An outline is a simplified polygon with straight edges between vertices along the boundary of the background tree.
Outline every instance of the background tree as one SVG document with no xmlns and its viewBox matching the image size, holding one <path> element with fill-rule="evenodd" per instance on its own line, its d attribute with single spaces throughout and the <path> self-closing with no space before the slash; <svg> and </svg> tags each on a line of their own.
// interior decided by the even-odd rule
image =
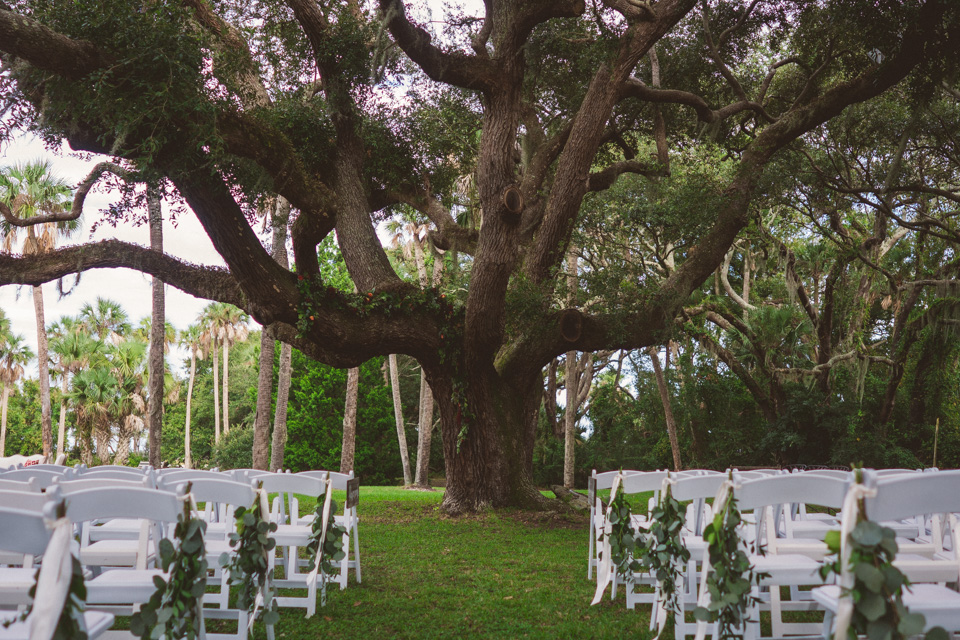
<svg viewBox="0 0 960 640">
<path fill-rule="evenodd" d="M 3 342 L 0 348 L 0 382 L 2 386 L 2 395 L 0 395 L 0 456 L 6 456 L 7 417 L 10 394 L 16 390 L 15 385 L 23 376 L 25 365 L 34 358 L 33 352 L 25 343 L 23 336 L 10 333 L 8 329 L 2 337 Z"/>
<path fill-rule="evenodd" d="M 782 183 L 769 180 L 771 170 L 847 109 L 901 85 L 916 96 L 953 78 L 958 18 L 956 3 L 934 0 L 882 6 L 866 0 L 831 5 L 665 0 L 650 6 L 610 0 L 589 7 L 582 1 L 485 3 L 483 16 L 457 16 L 434 38 L 398 0 L 379 0 L 376 16 L 354 2 L 324 5 L 298 0 L 266 8 L 239 3 L 141 6 L 115 0 L 94 18 L 70 4 L 26 2 L 0 10 L 0 28 L 23 35 L 0 42 L 10 66 L 8 107 L 17 123 L 39 129 L 49 138 L 68 138 L 76 149 L 118 156 L 166 176 L 201 221 L 230 272 L 199 268 L 115 241 L 52 253 L 27 265 L 17 257 L 0 260 L 0 282 L 34 284 L 94 266 L 127 266 L 147 271 L 193 294 L 238 305 L 309 355 L 342 368 L 398 352 L 418 360 L 434 393 L 440 417 L 447 478 L 444 506 L 451 513 L 499 505 L 538 506 L 545 501 L 532 483 L 543 368 L 566 351 L 635 350 L 663 343 L 691 298 L 722 264 L 733 243 Z M 630 220 L 609 209 L 604 221 L 641 241 L 629 249 L 674 261 L 658 275 L 618 272 L 603 292 L 591 290 L 578 308 L 566 308 L 555 284 L 574 230 L 587 231 L 586 195 L 606 191 L 625 173 L 650 178 L 681 170 L 673 158 L 699 154 L 729 159 L 699 198 L 679 202 L 666 219 L 657 207 L 660 181 L 639 182 L 649 207 Z M 434 244 L 460 257 L 448 292 L 423 292 L 393 270 L 373 224 L 403 203 L 435 223 Z M 297 277 L 268 255 L 244 215 L 269 193 L 283 195 L 300 213 L 291 230 Z M 334 231 L 358 295 L 343 294 L 321 281 L 317 245 Z M 375 98 L 384 86 L 410 86 L 407 99 L 389 105 Z M 476 186 L 476 203 L 462 204 L 455 181 L 468 173 Z M 483 224 L 461 226 L 456 216 L 464 206 Z M 159 53 L 144 64 L 142 50 Z"/>
<path fill-rule="evenodd" d="M 53 175 L 48 162 L 35 162 L 0 169 L 0 199 L 4 206 L 3 245 L 6 252 L 11 252 L 22 228 L 12 222 L 13 216 L 24 220 L 50 215 L 54 216 L 64 212 L 70 200 L 70 188 L 63 180 Z M 48 361 L 48 345 L 45 324 L 42 287 L 38 285 L 32 287 L 37 326 L 39 378 L 41 398 L 43 446 L 43 455 L 50 455 L 53 447 L 52 424 Z M 23 256 L 34 256 L 52 251 L 58 239 L 72 235 L 80 226 L 77 219 L 28 225 L 21 249 Z"/>
</svg>

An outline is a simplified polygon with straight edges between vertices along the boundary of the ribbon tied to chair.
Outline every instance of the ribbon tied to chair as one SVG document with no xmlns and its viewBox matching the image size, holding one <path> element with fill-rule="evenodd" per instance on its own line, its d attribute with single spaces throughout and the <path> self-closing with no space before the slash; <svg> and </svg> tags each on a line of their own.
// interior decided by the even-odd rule
<svg viewBox="0 0 960 640">
<path fill-rule="evenodd" d="M 851 486 L 846 495 L 842 507 L 840 556 L 841 568 L 839 580 L 840 591 L 836 616 L 834 638 L 846 638 L 848 628 L 852 619 L 854 606 L 852 591 L 855 581 L 855 575 L 850 566 L 851 546 L 849 542 L 849 537 L 860 519 L 860 506 L 864 498 L 877 496 L 877 490 L 858 483 Z"/>
<path fill-rule="evenodd" d="M 615 571 L 612 566 L 611 549 L 609 540 L 612 530 L 610 519 L 614 501 L 622 483 L 622 474 L 618 473 L 614 479 L 611 487 L 609 503 L 605 512 L 603 531 L 603 538 L 599 551 L 601 558 L 597 571 L 597 587 L 591 605 L 596 605 L 601 599 L 603 594 L 607 587 L 616 576 Z"/>
<path fill-rule="evenodd" d="M 55 633 L 69 594 L 73 573 L 73 558 L 71 548 L 73 537 L 73 525 L 67 517 L 60 517 L 55 520 L 48 521 L 47 525 L 53 532 L 45 552 L 39 573 L 33 606 L 30 616 L 30 631 L 29 640 L 50 640 Z M 77 622 L 85 632 L 82 617 Z"/>
<path fill-rule="evenodd" d="M 331 479 L 328 475 L 325 480 L 325 494 L 324 503 L 321 516 L 321 535 L 315 558 L 314 567 L 308 575 L 307 581 L 310 588 L 314 589 L 317 583 L 321 569 L 323 551 L 330 519 L 331 511 L 333 484 Z M 310 618 L 315 612 L 315 602 L 310 601 L 305 618 Z M 326 580 L 321 581 L 321 600 L 325 605 L 326 599 Z"/>
</svg>

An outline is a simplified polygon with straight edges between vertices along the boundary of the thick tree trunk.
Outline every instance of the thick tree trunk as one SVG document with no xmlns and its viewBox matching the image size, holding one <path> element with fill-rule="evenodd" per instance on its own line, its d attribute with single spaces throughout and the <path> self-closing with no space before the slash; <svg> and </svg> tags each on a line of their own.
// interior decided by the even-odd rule
<svg viewBox="0 0 960 640">
<path fill-rule="evenodd" d="M 432 438 L 434 407 L 434 400 L 432 391 L 421 368 L 420 394 L 417 460 L 415 483 L 417 487 L 429 488 L 429 466 Z"/>
<path fill-rule="evenodd" d="M 220 426 L 220 409 L 219 366 L 219 346 L 215 340 L 212 345 L 213 373 L 213 388 L 215 415 L 215 444 L 219 444 L 221 431 Z"/>
<path fill-rule="evenodd" d="M 359 368 L 348 369 L 343 427 L 343 432 L 340 467 L 340 473 L 349 473 L 354 467 L 357 409 L 359 378 Z M 418 478 L 419 474 L 419 459 L 418 461 Z"/>
<path fill-rule="evenodd" d="M 286 343 L 281 343 L 281 353 L 280 357 L 277 395 L 273 429 L 271 461 L 270 465 L 271 471 L 278 471 L 282 469 L 284 461 L 285 445 L 287 441 L 287 412 L 289 392 L 291 381 L 292 346 Z"/>
<path fill-rule="evenodd" d="M 129 429 L 122 425 L 119 429 L 117 450 L 114 459 L 114 464 L 119 465 L 126 465 L 129 458 L 131 434 Z"/>
<path fill-rule="evenodd" d="M 471 375 L 465 392 L 468 409 L 466 413 L 452 399 L 452 387 L 450 377 L 432 375 L 428 369 L 428 379 L 433 389 L 440 415 L 446 467 L 446 487 L 442 509 L 451 514 L 477 511 L 493 507 L 512 507 L 541 509 L 552 503 L 538 492 L 532 481 L 533 446 L 539 408 L 542 396 L 542 380 L 538 372 L 503 381 L 496 373 Z"/>
<path fill-rule="evenodd" d="M 80 434 L 81 429 L 78 424 L 77 434 L 81 452 L 81 460 L 83 464 L 89 467 L 93 465 L 92 436 L 90 430 L 85 430 Z"/>
<path fill-rule="evenodd" d="M 225 435 L 229 433 L 229 409 L 228 388 L 229 370 L 228 372 L 229 362 L 229 343 L 224 340 L 223 347 L 223 365 L 222 388 L 223 394 L 222 407 L 223 413 L 222 417 L 223 433 Z"/>
<path fill-rule="evenodd" d="M 253 468 L 267 470 L 270 461 L 269 442 L 269 416 L 272 406 L 273 368 L 275 356 L 275 341 L 264 327 L 261 334 L 256 413 L 254 428 L 254 435 L 252 460 Z"/>
<path fill-rule="evenodd" d="M 5 443 L 7 427 L 7 422 L 8 402 L 10 391 L 8 385 L 3 384 L 2 396 L 0 396 L 0 457 L 6 457 Z"/>
<path fill-rule="evenodd" d="M 109 464 L 110 460 L 109 441 L 110 443 L 110 434 L 109 429 L 97 429 L 94 435 L 96 443 L 96 452 L 101 464 Z"/>
<path fill-rule="evenodd" d="M 149 462 L 155 468 L 161 467 L 161 441 L 165 368 L 164 364 L 165 308 L 164 283 L 158 277 L 152 277 L 152 311 L 149 348 L 147 425 L 149 449 Z M 161 203 L 159 194 L 152 190 L 148 194 L 148 204 L 151 250 L 159 253 L 163 253 Z"/>
<path fill-rule="evenodd" d="M 395 418 L 396 425 L 405 486 L 409 486 L 412 482 L 406 436 L 403 416 L 399 383 L 399 378 L 397 362 L 397 358 L 395 354 L 391 354 L 388 358 L 390 378 L 391 383 Z"/>
<path fill-rule="evenodd" d="M 674 467 L 674 471 L 680 471 L 682 467 L 676 425 L 672 410 L 670 393 L 665 381 L 659 360 L 659 355 L 656 348 L 650 348 L 649 353 L 652 362 L 656 380 L 664 411 L 666 424 L 673 457 Z"/>
<path fill-rule="evenodd" d="M 191 349 L 191 366 L 186 403 L 185 414 L 185 448 L 184 467 L 188 469 L 192 468 L 191 443 L 191 411 L 193 387 L 194 386 L 196 365 L 196 352 Z"/>
<path fill-rule="evenodd" d="M 42 286 L 33 286 L 33 295 L 37 327 L 38 344 L 39 384 L 41 407 L 41 431 L 43 455 L 50 456 L 53 444 L 51 407 L 50 380 L 48 365 L 48 344 L 45 326 Z"/>
<path fill-rule="evenodd" d="M 63 375 L 61 391 L 62 393 L 60 404 L 57 445 L 56 454 L 64 454 L 66 423 L 66 404 L 65 397 L 68 391 L 68 372 L 63 370 Z"/>
</svg>

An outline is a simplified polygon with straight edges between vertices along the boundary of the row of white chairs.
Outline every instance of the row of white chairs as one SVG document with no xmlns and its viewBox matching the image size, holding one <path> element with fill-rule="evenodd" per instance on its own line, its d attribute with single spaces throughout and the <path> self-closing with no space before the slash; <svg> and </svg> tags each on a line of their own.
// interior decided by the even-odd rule
<svg viewBox="0 0 960 640">
<path fill-rule="evenodd" d="M 743 542 L 754 550 L 750 558 L 757 571 L 769 575 L 753 590 L 758 606 L 750 620 L 758 620 L 760 608 L 770 611 L 772 637 L 827 634 L 839 592 L 835 587 L 824 587 L 818 569 L 828 550 L 823 540 L 827 532 L 840 526 L 844 514 L 838 513 L 854 480 L 851 472 L 824 470 L 795 473 L 766 470 L 733 473 L 734 494 L 744 515 Z M 868 503 L 868 516 L 895 530 L 902 548 L 895 564 L 914 582 L 939 584 L 921 588 L 922 599 L 910 594 L 904 601 L 928 615 L 928 625 L 939 624 L 960 631 L 960 595 L 942 585 L 960 581 L 955 550 L 960 544 L 949 539 L 942 514 L 960 510 L 950 501 L 960 495 L 960 473 L 896 469 L 869 472 L 883 501 Z M 676 499 L 689 503 L 683 540 L 692 557 L 683 569 L 677 599 L 680 607 L 673 620 L 677 639 L 696 632 L 696 624 L 689 621 L 693 609 L 703 597 L 703 564 L 708 555 L 701 528 L 713 516 L 709 501 L 728 477 L 727 473 L 697 471 L 671 474 L 671 492 Z M 610 474 L 594 474 L 590 487 L 594 506 L 591 516 L 591 541 L 588 576 L 596 566 L 600 535 L 604 530 L 604 508 L 595 493 L 613 483 Z M 659 588 L 653 575 L 636 574 L 628 581 L 627 606 L 656 603 Z M 660 490 L 668 473 L 662 472 L 622 472 L 622 490 L 627 494 Z M 802 610 L 826 610 L 825 623 L 784 623 L 782 612 Z M 759 637 L 759 625 L 750 625 L 744 631 L 747 638 Z M 638 529 L 649 525 L 643 512 L 634 521 Z M 943 614 L 944 607 L 955 607 L 958 613 L 952 618 Z M 789 587 L 790 597 L 781 601 L 780 586 Z M 831 513 L 807 511 L 807 505 L 828 509 Z M 654 593 L 640 592 L 643 585 L 653 586 Z M 924 499 L 911 499 L 919 491 Z M 651 615 L 651 628 L 659 616 Z M 763 556 L 757 550 L 758 546 L 765 547 Z"/>
<path fill-rule="evenodd" d="M 188 481 L 195 501 L 205 504 L 204 515 L 208 522 L 205 541 L 208 563 L 214 572 L 209 582 L 220 590 L 204 595 L 206 617 L 237 620 L 236 634 L 206 634 L 211 638 L 246 638 L 248 621 L 245 612 L 229 609 L 228 573 L 219 570 L 218 557 L 229 550 L 229 534 L 234 530 L 233 512 L 238 506 L 250 507 L 256 498 L 255 486 L 261 486 L 265 492 L 278 494 L 272 502 L 269 516 L 279 527 L 273 536 L 278 545 L 270 555 L 270 568 L 276 568 L 278 550 L 285 575 L 275 581 L 275 587 L 307 588 L 307 597 L 284 596 L 276 600 L 279 606 L 306 608 L 309 617 L 315 610 L 317 584 L 300 571 L 307 561 L 298 558 L 298 549 L 308 544 L 315 514 L 300 518 L 296 495 L 323 496 L 328 477 L 333 488 L 347 491 L 343 512 L 334 517 L 347 532 L 343 540 L 345 555 L 334 581 L 345 589 L 350 569 L 361 581 L 357 508 L 359 482 L 353 475 L 319 471 L 298 474 L 240 470 L 229 472 L 119 468 L 70 469 L 35 466 L 0 474 L 0 506 L 39 512 L 49 500 L 67 499 L 68 517 L 79 525 L 79 560 L 93 571 L 88 584 L 88 600 L 94 607 L 129 616 L 132 607 L 147 600 L 153 592 L 152 579 L 160 570 L 155 568 L 155 551 L 161 538 L 170 536 L 177 512 L 163 506 Z M 0 575 L 0 604 L 23 605 L 32 578 L 31 559 L 22 558 L 27 573 Z M 0 563 L 13 564 L 10 557 L 0 557 Z"/>
</svg>

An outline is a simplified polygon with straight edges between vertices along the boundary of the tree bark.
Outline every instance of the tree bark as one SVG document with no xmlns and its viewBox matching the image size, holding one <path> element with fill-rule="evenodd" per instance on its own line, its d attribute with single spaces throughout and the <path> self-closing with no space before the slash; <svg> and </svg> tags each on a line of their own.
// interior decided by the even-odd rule
<svg viewBox="0 0 960 640">
<path fill-rule="evenodd" d="M 118 431 L 118 443 L 114 460 L 114 464 L 124 466 L 127 464 L 129 458 L 131 433 L 127 426 L 121 425 Z"/>
<path fill-rule="evenodd" d="M 397 362 L 397 358 L 395 354 L 390 354 L 388 358 L 388 362 L 393 399 L 395 419 L 396 425 L 405 486 L 409 486 L 412 482 L 409 459 L 409 455 L 407 445 L 399 384 L 399 376 Z"/>
<path fill-rule="evenodd" d="M 287 441 L 287 417 L 288 399 L 291 380 L 291 374 L 292 348 L 290 344 L 281 343 L 281 353 L 280 358 L 277 396 L 273 429 L 271 461 L 271 471 L 278 471 L 282 469 L 284 461 L 285 445 Z"/>
<path fill-rule="evenodd" d="M 150 334 L 148 370 L 148 386 L 147 425 L 149 449 L 149 462 L 155 468 L 160 468 L 162 462 L 161 453 L 164 386 L 164 375 L 165 307 L 164 282 L 155 275 L 152 279 L 152 312 Z M 148 204 L 151 250 L 163 254 L 162 217 L 160 194 L 151 188 L 148 192 Z"/>
<path fill-rule="evenodd" d="M 45 324 L 42 286 L 33 286 L 33 295 L 37 327 L 38 344 L 39 386 L 41 405 L 41 431 L 43 455 L 50 456 L 53 444 L 51 406 L 50 381 L 48 362 L 48 343 Z"/>
<path fill-rule="evenodd" d="M 196 365 L 196 352 L 191 348 L 191 364 L 190 375 L 188 383 L 188 389 L 185 412 L 185 448 L 184 467 L 188 469 L 192 468 L 191 443 L 191 411 L 193 387 L 194 386 Z"/>
<path fill-rule="evenodd" d="M 259 363 L 257 406 L 254 428 L 253 465 L 255 469 L 267 469 L 269 463 L 272 468 L 274 460 L 270 452 L 270 430 L 269 415 L 271 408 L 274 358 L 275 360 L 276 342 L 273 337 L 268 335 L 267 327 L 263 327 L 261 338 L 261 349 Z M 272 208 L 266 213 L 272 229 L 271 254 L 276 262 L 286 268 L 288 264 L 286 241 L 290 210 L 289 202 L 278 196 Z M 283 453 L 281 449 L 278 464 L 282 467 Z M 285 445 L 285 437 L 281 446 Z M 281 411 L 278 405 L 277 412 Z"/>
<path fill-rule="evenodd" d="M 229 410 L 228 387 L 229 373 L 228 369 L 229 365 L 229 349 L 230 345 L 228 340 L 224 340 L 222 345 L 223 353 L 223 369 L 222 384 L 223 396 L 222 407 L 223 411 L 222 422 L 224 435 L 229 434 Z"/>
<path fill-rule="evenodd" d="M 577 393 L 579 386 L 578 371 L 578 359 L 576 351 L 571 351 L 566 353 L 566 360 L 564 378 L 565 393 L 564 432 L 564 453 L 563 486 L 571 490 L 574 486 L 575 446 L 576 437 Z"/>
<path fill-rule="evenodd" d="M 64 454 L 66 423 L 66 402 L 65 397 L 68 391 L 68 370 L 63 370 L 62 393 L 60 404 L 60 408 L 58 429 L 57 450 L 56 448 L 57 455 Z"/>
<path fill-rule="evenodd" d="M 7 427 L 7 422 L 8 402 L 10 391 L 8 385 L 3 383 L 2 397 L 0 397 L 0 457 L 6 457 L 5 443 Z"/>
<path fill-rule="evenodd" d="M 429 466 L 432 438 L 434 407 L 434 401 L 432 391 L 427 382 L 425 372 L 421 368 L 418 439 L 417 461 L 415 485 L 424 488 L 429 488 Z"/>
<path fill-rule="evenodd" d="M 656 348 L 651 348 L 648 352 L 651 358 L 658 388 L 663 406 L 666 424 L 673 457 L 674 467 L 674 471 L 680 471 L 682 468 L 676 425 L 672 410 L 670 394 L 669 390 L 666 384 Z"/>
<path fill-rule="evenodd" d="M 340 468 L 340 473 L 348 473 L 354 469 L 356 426 L 359 377 L 359 368 L 355 367 L 349 369 L 347 373 L 347 380 L 343 427 L 343 433 Z M 418 461 L 418 475 L 419 473 L 419 459 Z"/>
<path fill-rule="evenodd" d="M 271 411 L 273 379 L 273 368 L 275 356 L 275 340 L 269 335 L 265 326 L 261 333 L 257 395 L 256 415 L 254 424 L 253 459 L 252 463 L 254 469 L 267 470 L 270 461 L 269 442 L 269 415 Z"/>
<path fill-rule="evenodd" d="M 213 389 L 215 412 L 215 444 L 219 444 L 221 432 L 220 423 L 220 407 L 219 368 L 219 346 L 216 340 L 214 340 L 211 347 L 213 364 Z"/>
</svg>

